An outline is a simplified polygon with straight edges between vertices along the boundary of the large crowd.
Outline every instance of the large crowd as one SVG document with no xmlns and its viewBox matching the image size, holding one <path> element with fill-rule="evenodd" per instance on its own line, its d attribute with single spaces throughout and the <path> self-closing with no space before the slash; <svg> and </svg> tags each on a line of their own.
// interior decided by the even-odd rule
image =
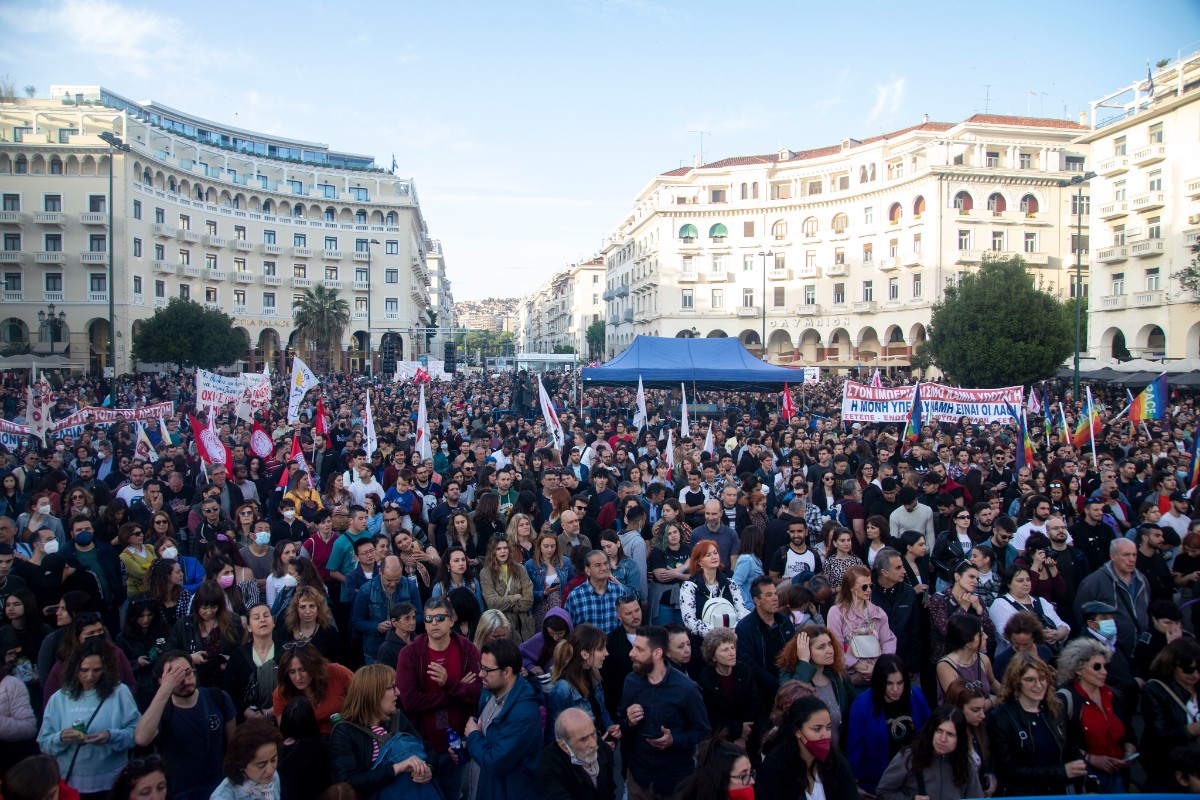
<svg viewBox="0 0 1200 800">
<path fill-rule="evenodd" d="M 227 407 L 197 409 L 194 377 L 166 372 L 107 384 L 82 376 L 55 381 L 53 419 L 102 402 L 121 409 L 174 402 L 165 422 L 145 425 L 153 452 L 138 451 L 135 425 L 90 423 L 0 451 L 0 770 L 4 800 L 257 800 L 334 798 L 448 800 L 753 800 L 922 800 L 1139 791 L 1200 792 L 1200 656 L 1193 594 L 1200 578 L 1200 491 L 1195 490 L 1198 396 L 1177 393 L 1163 420 L 1128 423 L 1125 394 L 1095 388 L 1102 429 L 1080 448 L 1032 416 L 1033 460 L 1008 422 L 926 423 L 909 435 L 905 425 L 843 424 L 838 379 L 794 390 L 797 414 L 783 419 L 779 394 L 689 391 L 690 430 L 682 431 L 678 393 L 649 391 L 645 424 L 635 428 L 635 386 L 580 390 L 568 374 L 543 376 L 565 436 L 560 443 L 542 418 L 535 375 L 470 373 L 423 385 L 339 374 L 326 376 L 288 423 L 286 375 L 251 423 Z M 199 460 L 189 415 L 229 447 L 225 463 Z M 0 384 L 4 419 L 20 422 L 26 409 L 19 375 Z M 1072 430 L 1083 400 L 1050 388 L 1051 407 L 1062 401 Z M 417 430 L 419 391 L 427 398 L 429 431 Z M 269 435 L 268 454 L 250 438 L 257 425 Z"/>
</svg>

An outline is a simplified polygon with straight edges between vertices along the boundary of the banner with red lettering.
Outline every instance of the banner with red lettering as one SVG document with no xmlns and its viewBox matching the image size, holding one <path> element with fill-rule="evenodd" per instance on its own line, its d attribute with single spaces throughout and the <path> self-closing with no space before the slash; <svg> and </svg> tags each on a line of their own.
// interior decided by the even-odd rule
<svg viewBox="0 0 1200 800">
<path fill-rule="evenodd" d="M 81 409 L 63 418 L 54 421 L 52 430 L 56 432 L 66 428 L 91 424 L 106 425 L 124 421 L 145 423 L 149 421 L 171 416 L 174 411 L 174 403 L 169 401 L 134 409 L 126 409 L 90 406 Z"/>
<path fill-rule="evenodd" d="M 939 422 L 955 422 L 964 417 L 973 422 L 1005 422 L 1012 419 L 1009 406 L 1018 407 L 1024 399 L 1023 387 L 1018 386 L 999 389 L 965 389 L 933 383 L 921 383 L 921 419 Z M 894 387 L 874 387 L 848 380 L 844 385 L 842 415 L 843 422 L 905 423 L 911 410 L 916 386 Z"/>
</svg>

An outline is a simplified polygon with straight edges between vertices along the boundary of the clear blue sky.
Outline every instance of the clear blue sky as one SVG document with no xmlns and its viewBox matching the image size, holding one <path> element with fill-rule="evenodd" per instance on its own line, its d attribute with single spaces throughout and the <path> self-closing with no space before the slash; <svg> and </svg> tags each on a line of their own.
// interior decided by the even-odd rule
<svg viewBox="0 0 1200 800">
<path fill-rule="evenodd" d="M 933 120 L 956 121 L 982 109 L 988 95 L 992 112 L 1075 118 L 1096 97 L 1145 76 L 1147 62 L 1200 48 L 1200 4 L 1194 0 L 1160 0 L 1142 5 L 1099 0 L 1083 3 L 1049 2 L 964 3 L 666 2 L 651 0 L 558 0 L 554 2 L 261 2 L 155 3 L 124 0 L 0 0 L 0 71 L 44 94 L 52 83 L 97 83 L 137 100 L 152 99 L 223 123 L 331 144 L 336 149 L 372 154 L 386 168 L 395 154 L 401 175 L 415 177 L 431 234 L 443 241 L 456 299 L 524 294 L 564 264 L 590 255 L 631 206 L 634 195 L 655 174 L 693 161 L 705 129 L 704 159 L 819 146 L 911 125 L 927 112 Z"/>
</svg>

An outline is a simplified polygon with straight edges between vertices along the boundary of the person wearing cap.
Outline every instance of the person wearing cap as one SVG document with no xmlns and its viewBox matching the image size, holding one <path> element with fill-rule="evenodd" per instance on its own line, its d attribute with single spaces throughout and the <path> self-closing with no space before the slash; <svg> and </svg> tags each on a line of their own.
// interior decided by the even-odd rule
<svg viewBox="0 0 1200 800">
<path fill-rule="evenodd" d="M 1083 623 L 1082 638 L 1096 639 L 1111 653 L 1107 669 L 1107 685 L 1119 692 L 1119 704 L 1123 711 L 1131 715 L 1137 708 L 1139 684 L 1135 677 L 1132 659 L 1116 646 L 1115 607 L 1104 601 L 1095 600 L 1082 604 L 1079 610 Z"/>
<path fill-rule="evenodd" d="M 1162 514 L 1158 524 L 1165 529 L 1171 529 L 1176 533 L 1181 541 L 1187 534 L 1192 521 L 1186 513 L 1188 506 L 1188 498 L 1180 490 L 1174 490 L 1169 496 L 1170 509 Z"/>
</svg>

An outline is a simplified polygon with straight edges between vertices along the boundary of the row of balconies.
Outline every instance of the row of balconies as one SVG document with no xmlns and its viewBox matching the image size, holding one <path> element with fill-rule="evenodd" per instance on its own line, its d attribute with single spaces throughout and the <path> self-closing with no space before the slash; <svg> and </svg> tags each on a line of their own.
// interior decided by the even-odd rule
<svg viewBox="0 0 1200 800">
<path fill-rule="evenodd" d="M 1009 259 L 1018 257 L 1024 260 L 1028 266 L 1039 267 L 1050 266 L 1050 256 L 1045 253 L 1036 253 L 999 250 L 959 250 L 956 256 L 955 263 L 962 264 L 974 264 L 981 263 L 988 256 L 1000 259 Z"/>
<path fill-rule="evenodd" d="M 1132 155 L 1117 155 L 1097 163 L 1096 172 L 1103 177 L 1113 177 L 1127 172 L 1131 164 L 1138 167 L 1148 166 L 1165 160 L 1167 156 L 1167 145 L 1162 143 L 1155 143 L 1135 150 Z"/>
<path fill-rule="evenodd" d="M 1124 245 L 1117 245 L 1097 249 L 1094 259 L 1096 263 L 1105 264 L 1119 263 L 1125 261 L 1131 256 L 1137 258 L 1149 258 L 1161 255 L 1165 252 L 1165 241 L 1159 237 L 1138 240 Z"/>
<path fill-rule="evenodd" d="M 1130 211 L 1137 213 L 1144 213 L 1162 208 L 1165 204 L 1165 193 L 1160 191 L 1154 191 L 1136 195 L 1126 201 L 1113 201 L 1098 206 L 1098 217 L 1105 221 L 1118 219 L 1127 216 Z M 1200 196 L 1200 180 L 1197 180 L 1196 196 Z"/>
<path fill-rule="evenodd" d="M 61 227 L 66 225 L 68 214 L 61 212 L 35 212 L 32 219 L 36 224 L 48 226 Z M 107 213 L 84 212 L 76 215 L 80 224 L 88 226 L 100 226 L 107 227 L 108 221 Z M 5 211 L 0 213 L 0 224 L 21 224 L 27 221 L 27 213 L 19 211 Z"/>
</svg>

